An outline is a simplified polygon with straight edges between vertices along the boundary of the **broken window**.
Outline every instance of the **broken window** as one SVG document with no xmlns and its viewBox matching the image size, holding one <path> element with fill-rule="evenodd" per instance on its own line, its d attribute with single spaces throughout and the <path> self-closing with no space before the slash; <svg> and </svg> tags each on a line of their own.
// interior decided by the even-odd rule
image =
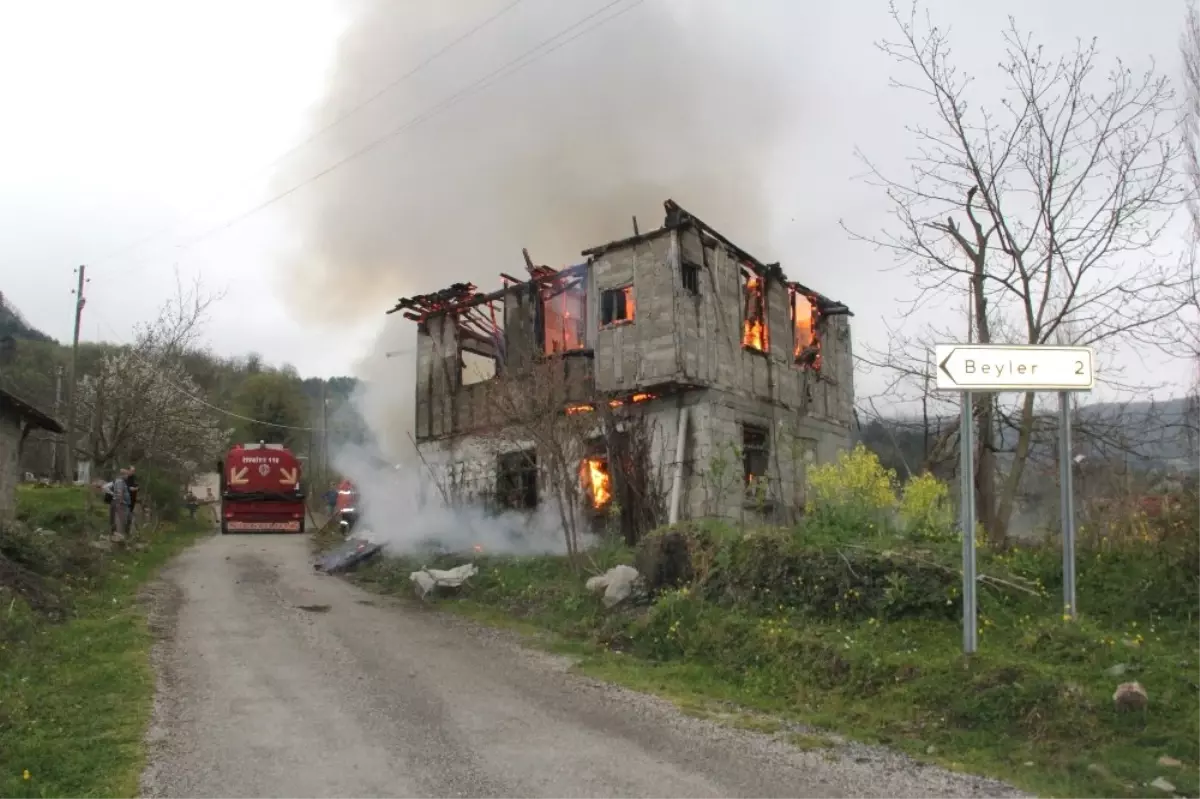
<svg viewBox="0 0 1200 799">
<path fill-rule="evenodd" d="M 542 303 L 545 354 L 553 354 L 580 350 L 586 348 L 585 326 L 586 290 L 576 280 L 573 287 L 566 287 L 544 296 Z"/>
<path fill-rule="evenodd" d="M 769 441 L 767 429 L 756 425 L 743 424 L 742 437 L 742 451 L 744 474 L 744 479 L 747 487 L 754 487 L 756 481 L 763 481 L 767 476 L 769 460 Z"/>
<path fill-rule="evenodd" d="M 607 326 L 623 322 L 631 322 L 634 317 L 633 286 L 626 286 L 621 288 L 604 290 L 601 295 L 601 326 Z"/>
<path fill-rule="evenodd" d="M 743 331 L 742 342 L 744 348 L 763 353 L 768 352 L 769 344 L 763 278 L 748 266 L 742 264 L 741 273 L 743 304 Z"/>
<path fill-rule="evenodd" d="M 821 365 L 821 344 L 817 325 L 819 318 L 819 312 L 815 301 L 797 288 L 792 288 L 792 314 L 794 338 L 794 359 L 797 364 L 815 371 L 819 370 Z"/>
<path fill-rule="evenodd" d="M 585 499 L 593 510 L 602 510 L 608 505 L 612 498 L 612 485 L 609 470 L 608 457 L 601 455 L 593 455 L 583 459 L 580 465 L 580 477 Z"/>
<path fill-rule="evenodd" d="M 681 279 L 684 290 L 694 294 L 699 294 L 700 276 L 700 266 L 693 262 L 685 260 L 681 262 Z"/>
<path fill-rule="evenodd" d="M 538 503 L 537 459 L 535 450 L 527 450 L 502 454 L 498 458 L 496 499 L 498 506 L 509 509 L 520 510 L 535 509 Z"/>
<path fill-rule="evenodd" d="M 497 359 L 493 356 L 484 354 L 471 350 L 463 349 L 460 354 L 460 385 L 464 386 L 487 381 L 496 376 L 497 372 Z"/>
</svg>

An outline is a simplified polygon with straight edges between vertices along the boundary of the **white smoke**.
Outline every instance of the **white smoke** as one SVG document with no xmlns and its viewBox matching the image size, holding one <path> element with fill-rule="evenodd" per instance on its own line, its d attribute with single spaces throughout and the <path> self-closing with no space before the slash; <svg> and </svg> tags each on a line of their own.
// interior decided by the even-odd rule
<svg viewBox="0 0 1200 799">
<path fill-rule="evenodd" d="M 551 502 L 543 502 L 536 512 L 491 514 L 481 506 L 447 506 L 432 467 L 417 451 L 413 434 L 416 324 L 398 317 L 390 317 L 370 353 L 357 364 L 358 387 L 350 400 L 371 434 L 367 446 L 343 442 L 333 454 L 333 467 L 358 488 L 360 520 L 355 534 L 386 545 L 390 553 L 400 554 L 441 549 L 452 552 L 521 555 L 566 553 L 565 539 L 557 507 Z"/>
</svg>

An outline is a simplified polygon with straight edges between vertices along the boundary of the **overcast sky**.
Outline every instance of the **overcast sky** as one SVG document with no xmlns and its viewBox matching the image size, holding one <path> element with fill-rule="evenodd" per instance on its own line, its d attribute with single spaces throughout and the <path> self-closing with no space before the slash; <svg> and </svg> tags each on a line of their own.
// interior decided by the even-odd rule
<svg viewBox="0 0 1200 799">
<path fill-rule="evenodd" d="M 609 0 L 526 0 L 295 153 L 295 147 L 513 0 L 202 0 L 74 2 L 0 0 L 0 290 L 34 325 L 63 341 L 71 339 L 73 267 L 89 264 L 84 339 L 123 340 L 171 294 L 176 273 L 226 292 L 205 332 L 214 351 L 229 355 L 254 351 L 309 375 L 347 374 L 370 348 L 395 298 L 467 278 L 491 289 L 499 272 L 520 273 L 522 245 L 540 262 L 564 263 L 602 240 L 628 234 L 632 213 L 657 226 L 668 195 L 766 261 L 780 260 L 791 276 L 851 306 L 856 347 L 880 342 L 910 287 L 886 256 L 848 239 L 838 219 L 870 232 L 886 223 L 886 198 L 859 180 L 856 146 L 884 165 L 901 165 L 912 148 L 902 126 L 915 115 L 910 98 L 887 86 L 895 67 L 873 44 L 894 33 L 884 0 L 808 3 L 786 0 L 620 0 L 629 11 L 494 85 L 388 138 L 383 137 L 558 31 L 609 4 Z M 951 27 L 957 61 L 986 89 L 996 87 L 1001 28 L 1010 13 L 1054 50 L 1070 47 L 1075 37 L 1098 36 L 1104 53 L 1144 66 L 1152 56 L 1174 77 L 1183 0 L 964 3 L 941 0 L 926 5 L 940 25 Z M 1162 363 L 1144 351 L 1123 358 L 1130 369 L 1162 374 Z M 860 394 L 878 388 L 879 376 L 859 375 Z M 1182 386 L 1188 371 L 1178 364 L 1168 372 Z M 334 165 L 370 145 L 370 150 L 325 174 Z"/>
</svg>

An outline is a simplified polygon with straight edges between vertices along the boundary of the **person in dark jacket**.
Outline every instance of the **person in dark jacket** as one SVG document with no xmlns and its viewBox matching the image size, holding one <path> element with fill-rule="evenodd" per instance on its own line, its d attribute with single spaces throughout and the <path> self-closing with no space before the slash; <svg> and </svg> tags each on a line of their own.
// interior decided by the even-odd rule
<svg viewBox="0 0 1200 799">
<path fill-rule="evenodd" d="M 134 522 L 134 510 L 136 506 L 138 498 L 138 483 L 135 466 L 131 465 L 128 468 L 128 475 L 125 480 L 130 498 L 126 533 L 132 533 Z"/>
<path fill-rule="evenodd" d="M 121 469 L 119 475 L 112 483 L 112 517 L 115 534 L 128 535 L 130 528 L 132 502 L 131 493 L 128 487 L 129 469 Z"/>
</svg>

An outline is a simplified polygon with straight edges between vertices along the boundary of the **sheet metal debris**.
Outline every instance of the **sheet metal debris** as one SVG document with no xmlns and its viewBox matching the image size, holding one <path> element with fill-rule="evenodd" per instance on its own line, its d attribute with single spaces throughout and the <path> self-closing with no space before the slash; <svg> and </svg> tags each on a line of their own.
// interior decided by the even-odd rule
<svg viewBox="0 0 1200 799">
<path fill-rule="evenodd" d="M 438 589 L 458 589 L 477 573 L 478 569 L 474 564 L 468 563 L 449 570 L 423 569 L 409 574 L 418 598 L 425 599 Z"/>
<path fill-rule="evenodd" d="M 349 540 L 339 547 L 323 556 L 314 563 L 315 570 L 329 574 L 351 570 L 366 561 L 378 555 L 383 549 L 383 545 L 359 538 Z"/>
</svg>

